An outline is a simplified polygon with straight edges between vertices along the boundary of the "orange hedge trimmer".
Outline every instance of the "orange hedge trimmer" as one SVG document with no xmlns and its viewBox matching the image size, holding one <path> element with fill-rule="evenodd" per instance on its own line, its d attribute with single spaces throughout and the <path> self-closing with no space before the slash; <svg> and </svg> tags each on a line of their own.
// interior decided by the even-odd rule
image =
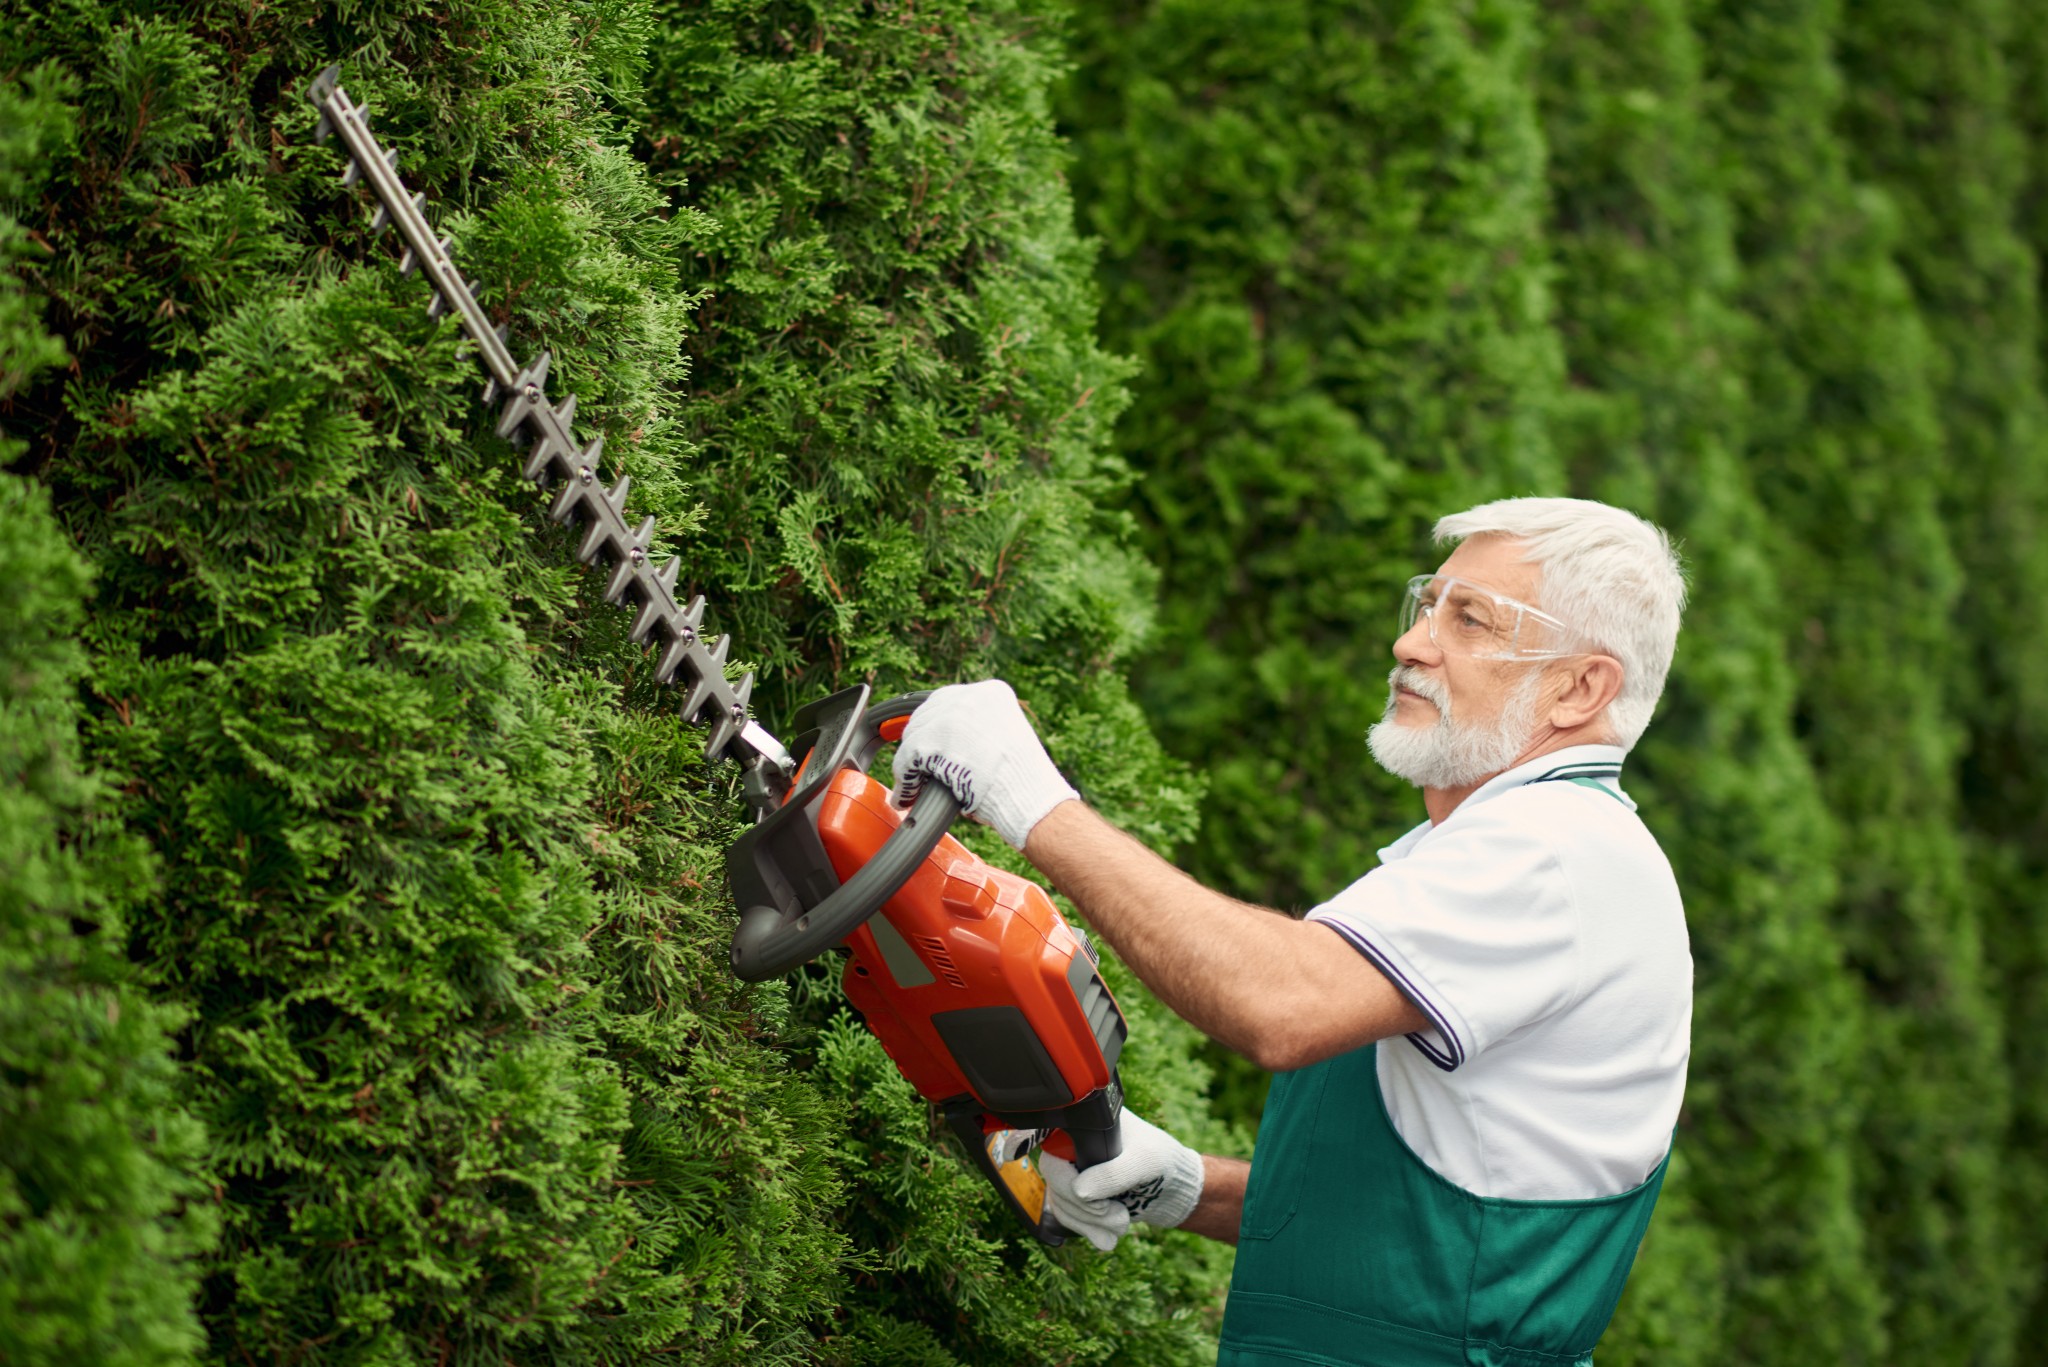
<svg viewBox="0 0 2048 1367">
<path fill-rule="evenodd" d="M 435 291 L 429 316 L 454 313 L 490 374 L 483 399 L 502 402 L 496 433 L 524 451 L 523 475 L 552 494 L 551 519 L 584 528 L 576 555 L 586 566 L 609 565 L 604 598 L 634 611 L 631 640 L 654 647 L 658 681 L 686 687 L 683 717 L 708 724 L 707 756 L 736 760 L 744 770 L 742 789 L 758 818 L 727 854 L 739 921 L 730 954 L 733 973 L 750 982 L 785 974 L 842 941 L 851 950 L 843 981 L 847 996 L 911 1084 L 943 1112 L 979 1167 L 1042 1242 L 1063 1242 L 1028 1154 L 1040 1145 L 1084 1168 L 1118 1155 L 1121 1094 L 1116 1065 L 1128 1029 L 1088 943 L 1034 883 L 985 864 L 946 834 L 959 806 L 942 784 L 927 784 L 906 813 L 867 772 L 881 744 L 897 740 L 921 693 L 874 705 L 863 684 L 800 709 L 788 749 L 748 715 L 751 673 L 734 685 L 724 677 L 730 637 L 703 635 L 704 598 L 676 599 L 681 560 L 652 565 L 653 518 L 634 526 L 627 514 L 628 475 L 607 488 L 598 478 L 602 438 L 583 446 L 573 431 L 575 397 L 554 406 L 547 397 L 548 351 L 521 367 L 512 360 L 506 328 L 494 327 L 423 215 L 424 195 L 409 196 L 395 171 L 396 154 L 380 147 L 331 66 L 314 81 L 308 95 L 321 114 L 317 137 L 340 136 L 350 159 L 343 184 L 365 181 L 378 202 L 372 231 L 396 226 L 405 245 L 401 271 L 423 270 Z"/>
</svg>

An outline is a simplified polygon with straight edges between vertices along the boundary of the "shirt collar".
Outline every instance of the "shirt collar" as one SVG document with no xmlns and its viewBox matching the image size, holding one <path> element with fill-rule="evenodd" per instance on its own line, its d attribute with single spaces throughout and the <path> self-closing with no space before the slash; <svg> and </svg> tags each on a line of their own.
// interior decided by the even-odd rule
<svg viewBox="0 0 2048 1367">
<path fill-rule="evenodd" d="M 1453 817 L 1482 802 L 1534 782 L 1555 781 L 1581 776 L 1591 778 L 1614 793 L 1633 812 L 1637 805 L 1621 789 L 1617 775 L 1626 753 L 1622 746 L 1586 744 L 1550 752 L 1496 775 L 1467 797 L 1453 813 Z M 1427 820 L 1378 853 L 1383 862 L 1404 857 L 1435 825 Z"/>
</svg>

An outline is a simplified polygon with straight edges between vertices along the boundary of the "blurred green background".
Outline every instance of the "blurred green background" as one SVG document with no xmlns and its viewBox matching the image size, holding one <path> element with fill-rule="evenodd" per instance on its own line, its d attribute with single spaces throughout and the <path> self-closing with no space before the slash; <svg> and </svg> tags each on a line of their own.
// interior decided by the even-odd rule
<svg viewBox="0 0 2048 1367">
<path fill-rule="evenodd" d="M 1200 1363 L 1211 1360 L 1230 1253 L 1178 1232 L 1129 1238 L 1111 1258 L 1024 1241 L 841 1000 L 828 964 L 756 989 L 726 974 L 722 854 L 740 819 L 734 773 L 708 764 L 474 404 L 476 367 L 314 139 L 304 85 L 333 61 L 522 356 L 540 349 L 750 668 L 769 725 L 829 687 L 1008 677 L 1087 796 L 1113 818 L 1228 893 L 1300 911 L 1362 874 L 1420 803 L 1369 761 L 1401 582 L 1427 567 L 1436 516 L 1509 493 L 1598 496 L 1658 520 L 1681 541 L 1694 596 L 1667 697 L 1626 776 L 1685 888 L 1697 973 L 1694 1062 L 1671 1180 L 1600 1363 L 2027 1365 L 2048 1333 L 2048 917 L 2048 545 L 2040 264 L 2048 164 L 2048 32 L 2006 0 L 1827 2 L 817 0 L 813 3 L 5 1 L 0 95 L 0 1363 Z M 1194 1143 L 1249 1153 L 1265 1079 L 1170 1016 L 1110 963 L 1134 1036 L 1123 1067 L 1132 1106 Z"/>
</svg>

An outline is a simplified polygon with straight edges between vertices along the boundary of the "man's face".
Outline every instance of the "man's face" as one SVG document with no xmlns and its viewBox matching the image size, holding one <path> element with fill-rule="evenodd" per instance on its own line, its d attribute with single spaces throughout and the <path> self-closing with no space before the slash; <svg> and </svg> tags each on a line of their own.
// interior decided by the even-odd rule
<svg viewBox="0 0 2048 1367">
<path fill-rule="evenodd" d="M 1375 758 L 1396 775 L 1430 788 L 1460 788 L 1511 766 L 1532 739 L 1543 700 L 1544 671 L 1539 663 L 1483 658 L 1460 646 L 1446 619 L 1432 641 L 1428 615 L 1421 615 L 1393 645 L 1398 664 L 1390 677 L 1391 694 L 1387 712 L 1368 737 Z M 1463 542 L 1443 564 L 1438 575 L 1466 581 L 1529 604 L 1537 602 L 1539 570 L 1521 560 L 1522 543 L 1500 536 L 1479 536 Z M 1448 601 L 1438 610 L 1448 615 L 1452 606 Z"/>
</svg>

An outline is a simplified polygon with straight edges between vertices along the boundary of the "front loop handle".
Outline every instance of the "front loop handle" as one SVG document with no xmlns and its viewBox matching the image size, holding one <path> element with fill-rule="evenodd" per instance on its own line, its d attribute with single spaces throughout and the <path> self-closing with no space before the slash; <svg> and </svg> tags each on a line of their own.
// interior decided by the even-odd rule
<svg viewBox="0 0 2048 1367">
<path fill-rule="evenodd" d="M 941 783 L 927 781 L 897 827 L 871 859 L 813 908 L 790 915 L 773 906 L 758 905 L 742 909 L 731 949 L 731 964 L 736 977 L 753 983 L 786 974 L 846 938 L 901 889 L 938 844 L 961 812 L 954 794 Z M 850 759 L 863 771 L 884 738 L 885 727 L 895 731 L 888 739 L 900 738 L 900 728 L 889 728 L 889 723 L 907 719 L 931 692 L 907 694 L 872 706 L 863 716 L 863 729 L 869 736 Z"/>
</svg>

